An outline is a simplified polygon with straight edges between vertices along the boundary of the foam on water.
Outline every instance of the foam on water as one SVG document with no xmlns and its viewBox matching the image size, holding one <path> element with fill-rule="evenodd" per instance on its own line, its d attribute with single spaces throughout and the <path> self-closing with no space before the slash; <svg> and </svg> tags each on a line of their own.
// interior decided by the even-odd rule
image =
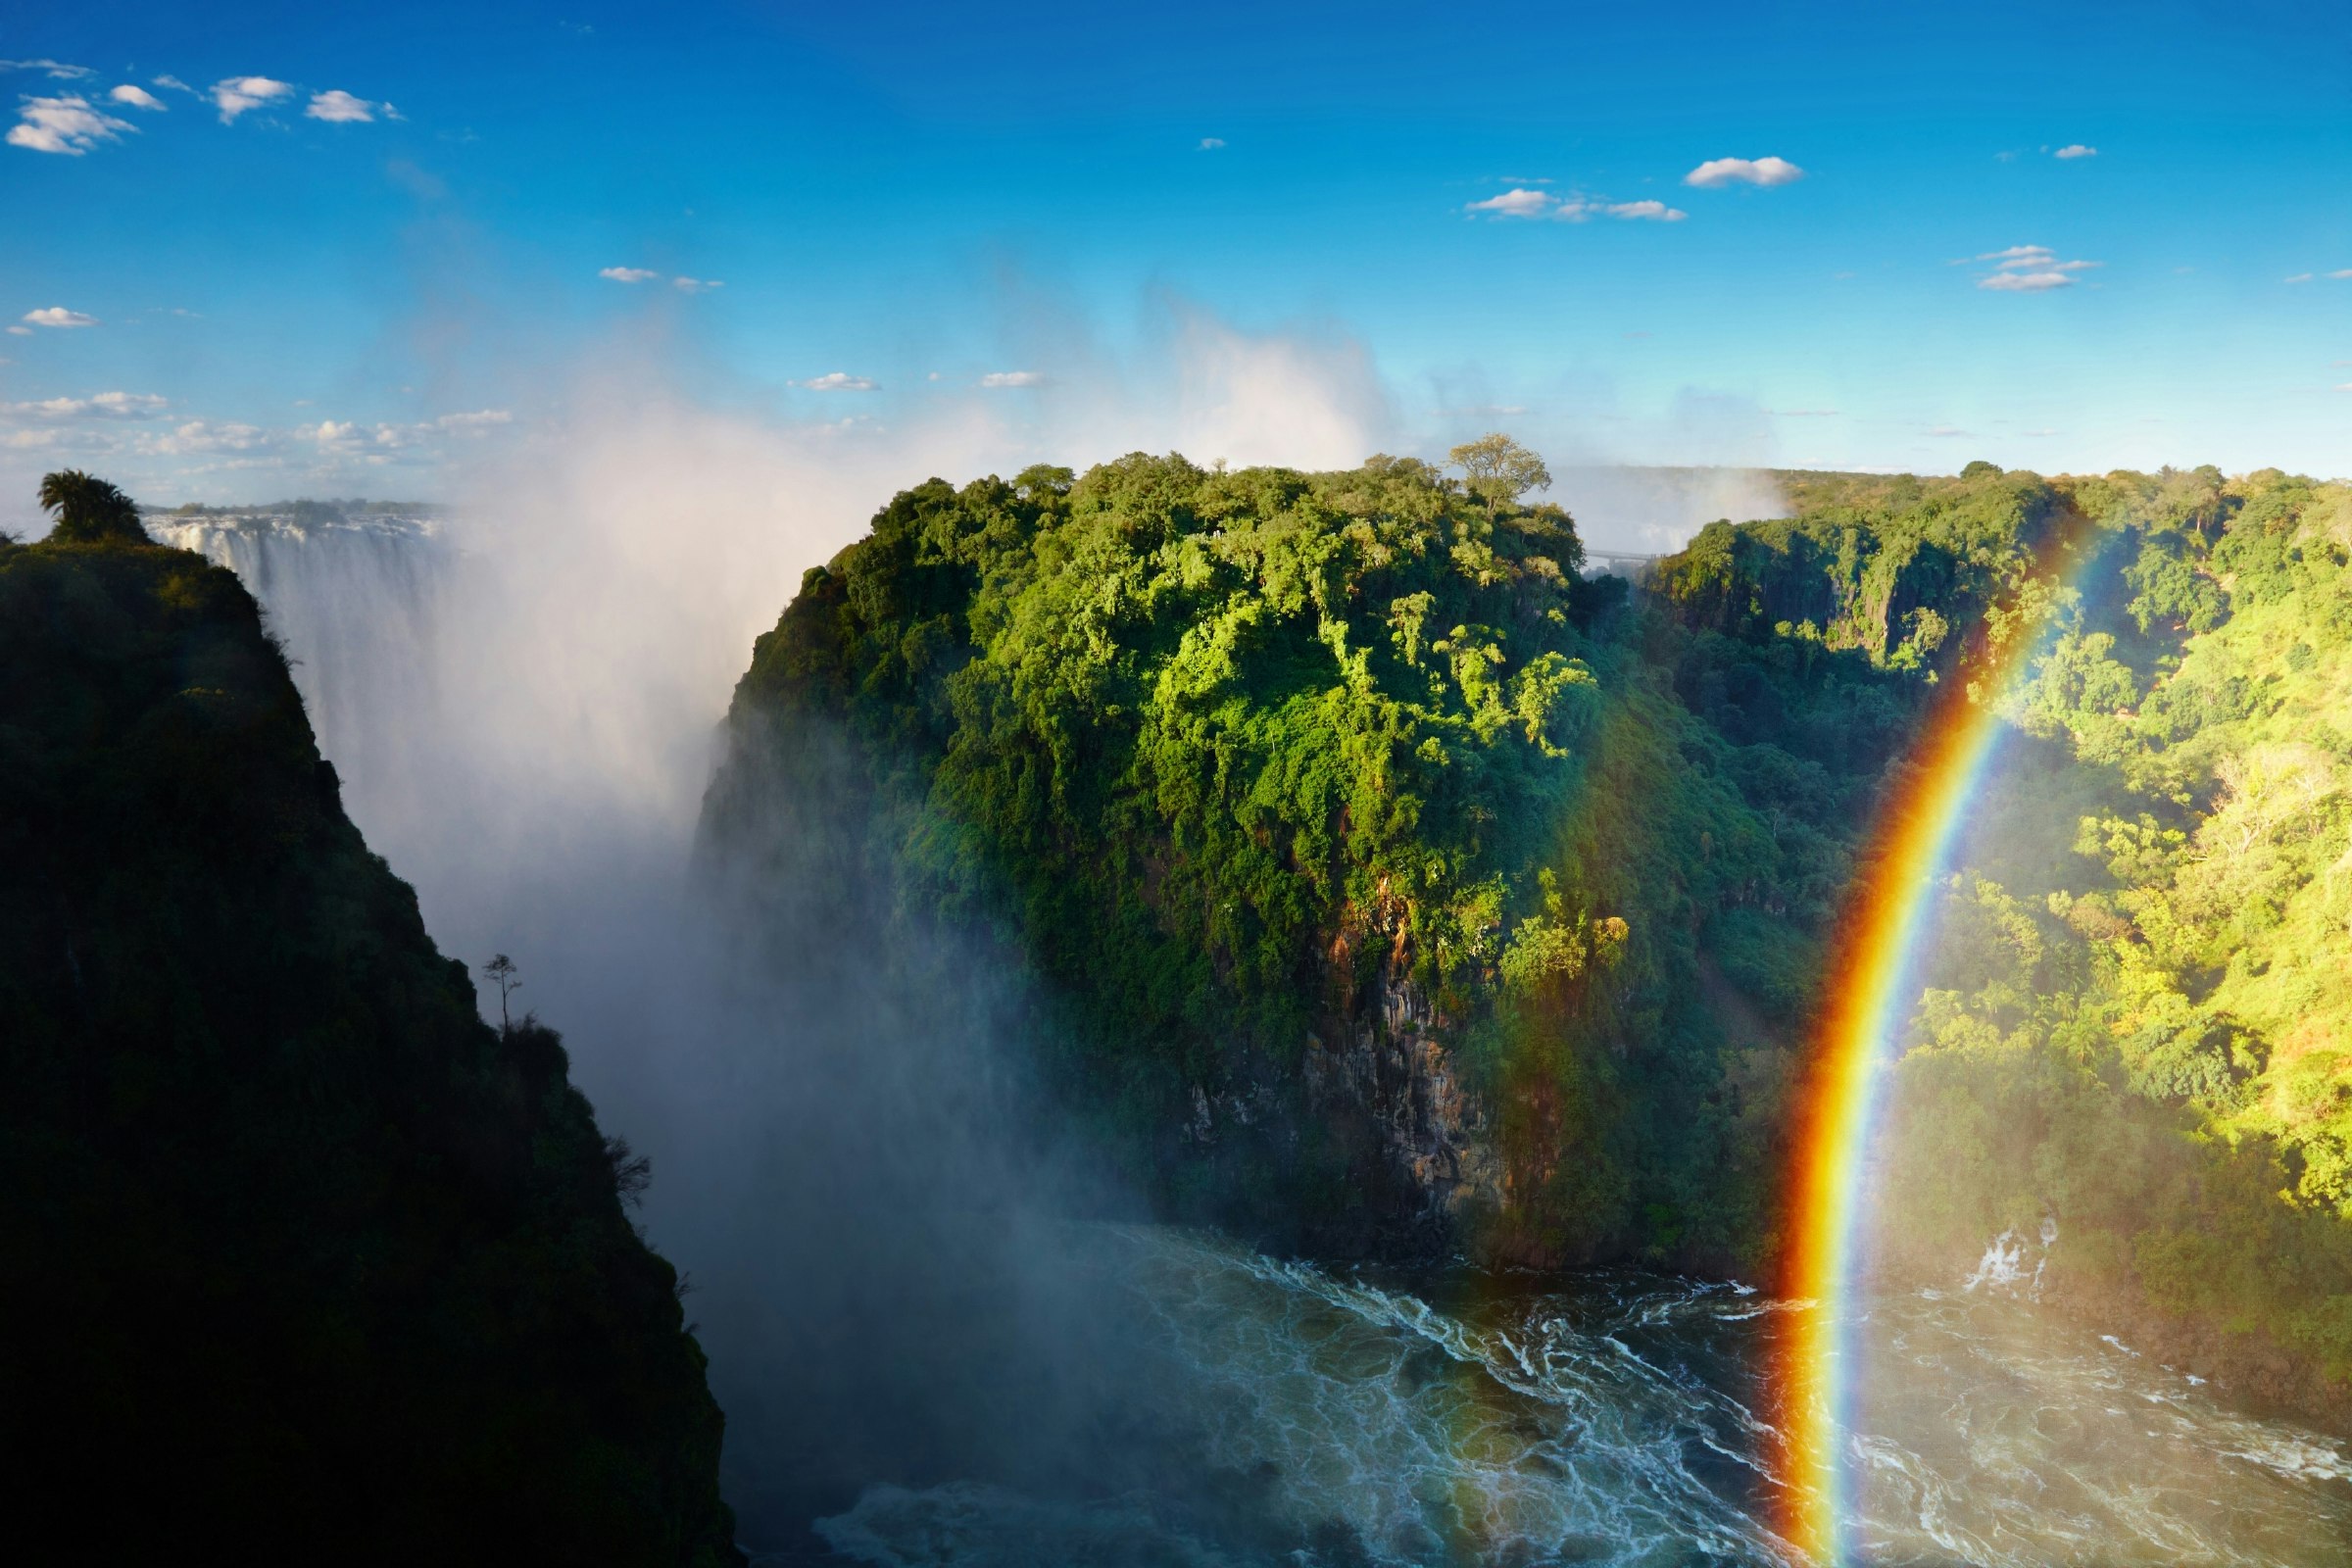
<svg viewBox="0 0 2352 1568">
<path fill-rule="evenodd" d="M 1240 1540 L 1146 1492 L 1055 1500 L 962 1481 L 932 1488 L 877 1487 L 818 1529 L 837 1552 L 869 1563 L 1122 1562 L 1791 1564 L 1805 1560 L 1769 1526 L 1786 1455 L 1761 1375 L 1793 1315 L 1818 1309 L 1721 1285 L 1605 1272 L 1543 1290 L 1532 1279 L 1465 1270 L 1410 1283 L 1274 1259 L 1202 1237 L 1145 1228 L 1102 1228 L 1089 1243 L 1109 1286 L 1105 1310 L 1133 1312 L 1144 1349 L 1123 1372 L 1193 1473 L 1248 1491 L 1261 1523 Z M 1927 1292 L 1873 1301 L 1864 1335 L 1873 1369 L 1851 1446 L 1862 1477 L 1858 1543 L 1867 1561 L 1893 1563 L 2333 1563 L 2352 1538 L 2352 1465 L 2340 1444 L 2228 1410 L 2184 1379 L 2053 1320 L 2025 1300 Z M 1275 1520 L 1291 1544 L 1270 1542 L 1261 1519 Z"/>
</svg>

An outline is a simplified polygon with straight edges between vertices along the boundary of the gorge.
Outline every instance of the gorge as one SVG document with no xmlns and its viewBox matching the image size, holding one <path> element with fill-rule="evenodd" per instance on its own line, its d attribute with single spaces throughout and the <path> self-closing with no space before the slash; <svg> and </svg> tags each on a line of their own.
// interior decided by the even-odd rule
<svg viewBox="0 0 2352 1568">
<path fill-rule="evenodd" d="M 1975 694 L 2002 724 L 2002 751 L 1941 878 L 1874 1174 L 1875 1294 L 1854 1305 L 1864 1396 L 1851 1417 L 1856 1534 L 1872 1561 L 2328 1561 L 2352 1526 L 2344 1392 L 2352 1361 L 2342 846 L 2352 496 L 2286 475 L 1781 474 L 1788 518 L 1710 526 L 1634 582 L 1585 571 L 1575 519 L 1497 474 L 1386 458 L 1338 473 L 1216 469 L 1145 456 L 904 492 L 804 587 L 755 650 L 716 748 L 675 770 L 708 790 L 697 819 L 530 789 L 562 768 L 483 737 L 514 669 L 484 668 L 475 619 L 514 608 L 469 582 L 465 516 L 150 516 L 149 529 L 237 569 L 270 614 L 360 825 L 469 946 L 513 948 L 602 1112 L 656 1159 L 645 1228 L 683 1266 L 728 1433 L 723 1483 L 753 1550 L 878 1561 L 1802 1561 L 1785 1521 L 1797 1465 L 1779 1375 L 1807 1303 L 1781 1293 L 1791 1120 L 1870 822 L 1906 777 L 1931 702 L 1975 680 L 2005 639 L 2032 641 L 2018 680 Z M 517 816 L 540 836 L 481 843 L 466 826 Z"/>
</svg>

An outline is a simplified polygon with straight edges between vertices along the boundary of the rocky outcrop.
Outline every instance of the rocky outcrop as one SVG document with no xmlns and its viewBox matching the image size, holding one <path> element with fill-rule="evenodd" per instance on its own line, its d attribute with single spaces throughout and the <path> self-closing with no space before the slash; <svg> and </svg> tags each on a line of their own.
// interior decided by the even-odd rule
<svg viewBox="0 0 2352 1568">
<path fill-rule="evenodd" d="M 1400 1188 L 1418 1198 L 1419 1209 L 1408 1218 L 1419 1228 L 1457 1231 L 1468 1209 L 1500 1200 L 1500 1163 L 1487 1137 L 1485 1110 L 1462 1079 L 1426 994 L 1408 980 L 1390 971 L 1376 984 L 1369 1007 L 1325 1035 L 1310 1036 L 1303 1063 L 1304 1096 L 1311 1114 L 1360 1116 L 1377 1129 L 1381 1151 Z"/>
</svg>

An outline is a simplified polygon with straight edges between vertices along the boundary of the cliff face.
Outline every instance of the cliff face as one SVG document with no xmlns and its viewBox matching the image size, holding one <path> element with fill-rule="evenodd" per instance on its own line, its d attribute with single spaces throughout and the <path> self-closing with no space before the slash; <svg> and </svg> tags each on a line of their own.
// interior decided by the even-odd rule
<svg viewBox="0 0 2352 1568">
<path fill-rule="evenodd" d="M 861 883 L 911 923 L 943 922 L 1013 960 L 1034 1004 L 1027 1038 L 1073 1119 L 1099 1132 L 1166 1213 L 1326 1253 L 1484 1250 L 1529 1261 L 1753 1246 L 1759 1135 L 1736 1125 L 1714 1018 L 1692 978 L 1695 934 L 1820 843 L 1793 819 L 1778 838 L 1698 758 L 1713 746 L 1644 669 L 1622 582 L 1583 580 L 1574 525 L 1554 507 L 1489 506 L 1415 461 L 1380 458 L 1348 472 L 1215 471 L 1138 454 L 1079 475 L 1049 467 L 955 490 L 936 480 L 893 499 L 865 538 L 808 575 L 737 687 L 728 757 L 705 802 L 705 856 L 767 891 Z"/>
<path fill-rule="evenodd" d="M 253 601 L 230 573 L 175 549 L 47 545 L 0 549 L 0 1057 L 10 1088 L 0 1104 L 0 1431 L 20 1511 L 9 1534 L 20 1549 L 362 1561 L 544 1560 L 706 1563 L 732 1560 L 731 1521 L 715 1485 L 721 1424 L 666 1265 L 627 1222 L 614 1163 L 553 1032 L 528 1021 L 503 1033 L 479 1022 L 466 966 L 435 952 L 409 889 L 361 841 Z"/>
</svg>

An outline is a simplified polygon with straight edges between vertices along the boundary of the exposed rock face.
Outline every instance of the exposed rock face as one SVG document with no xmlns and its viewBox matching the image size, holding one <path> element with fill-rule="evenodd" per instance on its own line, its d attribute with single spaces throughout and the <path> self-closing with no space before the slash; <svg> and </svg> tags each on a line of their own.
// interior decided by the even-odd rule
<svg viewBox="0 0 2352 1568">
<path fill-rule="evenodd" d="M 1416 1230 L 1456 1232 L 1468 1208 L 1496 1203 L 1501 1198 L 1500 1164 L 1487 1139 L 1485 1110 L 1462 1080 L 1426 994 L 1394 972 L 1384 974 L 1372 996 L 1373 1006 L 1342 1024 L 1332 1040 L 1311 1037 L 1302 1067 L 1309 1113 L 1365 1116 L 1379 1131 L 1382 1151 L 1401 1188 L 1418 1199 L 1418 1211 L 1409 1217 Z"/>
</svg>

